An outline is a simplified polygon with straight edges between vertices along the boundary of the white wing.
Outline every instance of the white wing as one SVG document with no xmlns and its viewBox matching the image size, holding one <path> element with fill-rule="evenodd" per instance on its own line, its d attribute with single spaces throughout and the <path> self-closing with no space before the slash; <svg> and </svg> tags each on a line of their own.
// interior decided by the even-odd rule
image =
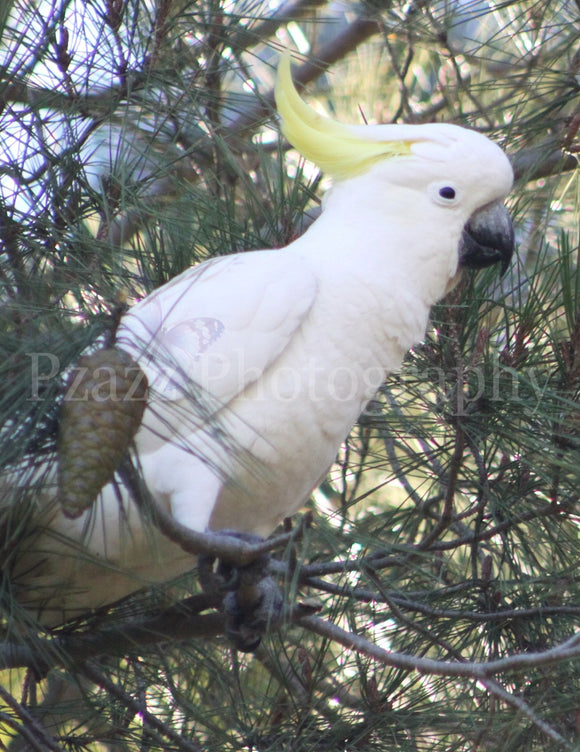
<svg viewBox="0 0 580 752">
<path fill-rule="evenodd" d="M 286 252 L 256 251 L 211 260 L 186 271 L 133 307 L 123 319 L 117 335 L 117 344 L 136 358 L 148 376 L 153 403 L 178 403 L 187 394 L 203 404 L 204 420 L 261 377 L 286 348 L 312 306 L 317 290 L 316 279 L 300 257 Z"/>
</svg>

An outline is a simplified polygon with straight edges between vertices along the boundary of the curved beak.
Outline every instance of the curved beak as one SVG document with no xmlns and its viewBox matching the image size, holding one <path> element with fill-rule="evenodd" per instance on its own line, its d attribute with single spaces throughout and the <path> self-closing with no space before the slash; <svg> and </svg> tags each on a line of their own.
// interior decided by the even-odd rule
<svg viewBox="0 0 580 752">
<path fill-rule="evenodd" d="M 496 201 L 485 206 L 474 213 L 464 227 L 459 245 L 459 263 L 461 267 L 476 269 L 484 268 L 500 262 L 502 277 L 509 266 L 514 250 L 514 234 L 512 222 L 509 214 L 501 201 Z"/>
</svg>

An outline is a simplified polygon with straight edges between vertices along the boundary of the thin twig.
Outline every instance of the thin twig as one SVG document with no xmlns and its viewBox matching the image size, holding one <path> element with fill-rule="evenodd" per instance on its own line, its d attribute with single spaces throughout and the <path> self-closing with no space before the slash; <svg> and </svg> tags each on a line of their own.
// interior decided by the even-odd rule
<svg viewBox="0 0 580 752">
<path fill-rule="evenodd" d="M 529 705 L 522 698 L 507 691 L 497 680 L 490 678 L 478 679 L 489 693 L 499 698 L 511 706 L 516 708 L 530 720 L 544 735 L 562 745 L 567 749 L 572 749 L 571 745 L 554 729 L 539 717 Z M 407 627 L 423 635 L 428 641 L 433 642 L 441 647 L 454 657 L 457 662 L 468 664 L 449 642 L 439 636 L 430 628 L 404 616 L 393 600 L 387 596 L 379 580 L 369 572 L 377 588 L 388 604 L 394 616 Z"/>
<path fill-rule="evenodd" d="M 15 700 L 9 692 L 0 685 L 0 697 L 17 715 L 21 719 L 23 726 L 19 727 L 18 731 L 27 738 L 27 740 L 33 747 L 41 752 L 48 750 L 52 752 L 63 752 L 63 748 L 57 744 L 53 738 L 47 734 L 45 730 L 40 726 L 29 710 Z"/>
<path fill-rule="evenodd" d="M 186 739 L 172 729 L 170 725 L 161 721 L 154 715 L 145 709 L 140 702 L 124 691 L 93 665 L 85 662 L 80 668 L 80 672 L 89 680 L 103 689 L 110 695 L 116 698 L 135 714 L 139 714 L 145 726 L 149 727 L 149 734 L 153 737 L 160 748 L 164 748 L 163 736 L 168 739 L 184 752 L 202 752 L 202 746 Z"/>
<path fill-rule="evenodd" d="M 506 657 L 485 663 L 475 662 L 439 661 L 383 649 L 366 638 L 344 630 L 336 625 L 315 616 L 308 616 L 298 619 L 298 624 L 315 633 L 386 665 L 427 675 L 466 677 L 479 680 L 513 671 L 528 671 L 532 668 L 580 658 L 580 632 L 554 648 L 541 652 L 524 653 Z"/>
</svg>

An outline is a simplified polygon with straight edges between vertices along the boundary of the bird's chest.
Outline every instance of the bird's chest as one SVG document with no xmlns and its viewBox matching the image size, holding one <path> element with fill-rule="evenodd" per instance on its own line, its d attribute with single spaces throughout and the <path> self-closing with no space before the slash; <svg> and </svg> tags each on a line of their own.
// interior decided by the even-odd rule
<svg viewBox="0 0 580 752">
<path fill-rule="evenodd" d="M 237 423 L 232 428 L 253 460 L 232 470 L 232 484 L 224 484 L 210 524 L 215 529 L 225 528 L 246 529 L 267 535 L 283 517 L 295 513 L 322 479 L 335 459 L 337 451 L 368 401 L 384 380 L 386 373 L 399 365 L 403 351 L 396 336 L 391 336 L 357 315 L 356 309 L 344 301 L 339 310 L 335 310 L 333 328 L 313 326 L 298 334 L 279 361 L 231 404 L 231 419 Z"/>
</svg>

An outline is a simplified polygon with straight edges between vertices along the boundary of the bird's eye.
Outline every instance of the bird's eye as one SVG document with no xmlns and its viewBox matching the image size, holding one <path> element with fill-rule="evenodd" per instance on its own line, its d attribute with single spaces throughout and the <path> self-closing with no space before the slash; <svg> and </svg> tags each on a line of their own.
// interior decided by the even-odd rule
<svg viewBox="0 0 580 752">
<path fill-rule="evenodd" d="M 444 186 L 439 189 L 439 196 L 444 199 L 451 200 L 455 198 L 456 194 L 455 189 L 450 186 Z"/>
<path fill-rule="evenodd" d="M 461 187 L 458 187 L 455 182 L 448 177 L 431 182 L 428 187 L 428 193 L 432 201 L 443 208 L 450 209 L 461 203 L 462 193 Z"/>
</svg>

